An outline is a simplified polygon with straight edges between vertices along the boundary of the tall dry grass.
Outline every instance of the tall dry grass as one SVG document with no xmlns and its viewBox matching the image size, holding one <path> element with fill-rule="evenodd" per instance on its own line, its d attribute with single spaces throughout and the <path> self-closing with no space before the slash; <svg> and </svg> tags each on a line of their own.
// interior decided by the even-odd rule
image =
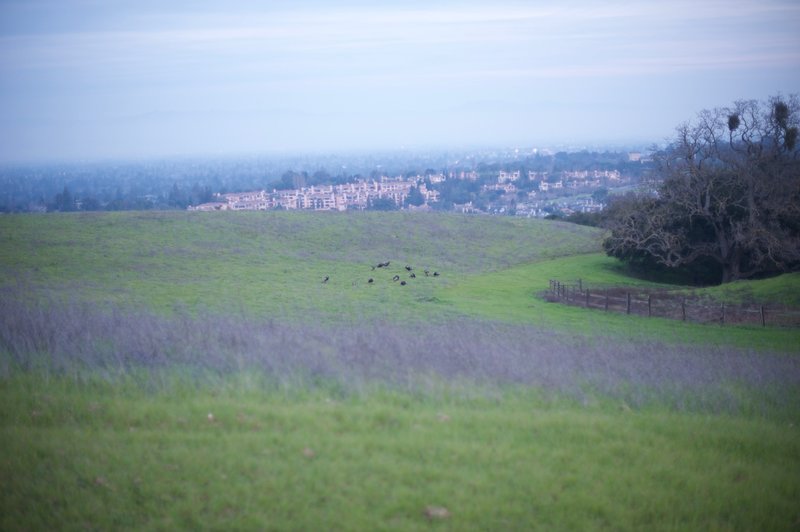
<svg viewBox="0 0 800 532">
<path fill-rule="evenodd" d="M 144 374 L 151 377 L 175 371 L 198 383 L 244 372 L 259 374 L 267 382 L 282 386 L 332 386 L 344 393 L 355 393 L 377 386 L 413 392 L 458 388 L 465 393 L 512 388 L 534 388 L 549 397 L 566 397 L 581 401 L 620 400 L 632 408 L 664 403 L 679 410 L 726 412 L 752 411 L 763 413 L 775 408 L 800 412 L 800 358 L 784 354 L 626 340 L 618 338 L 572 336 L 535 327 L 466 319 L 434 324 L 406 324 L 365 319 L 355 323 L 334 324 L 309 317 L 304 322 L 254 318 L 243 313 L 194 315 L 182 311 L 165 317 L 145 310 L 53 300 L 35 305 L 27 302 L 22 291 L 7 288 L 0 296 L 0 375 L 3 379 L 20 372 L 34 371 L 85 378 L 115 379 Z"/>
</svg>

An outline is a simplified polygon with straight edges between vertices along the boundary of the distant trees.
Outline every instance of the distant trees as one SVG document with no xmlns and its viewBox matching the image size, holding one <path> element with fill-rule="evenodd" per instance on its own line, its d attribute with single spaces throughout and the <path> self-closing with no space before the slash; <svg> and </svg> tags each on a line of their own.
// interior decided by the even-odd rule
<svg viewBox="0 0 800 532">
<path fill-rule="evenodd" d="M 190 188 L 184 188 L 175 183 L 171 189 L 168 196 L 168 206 L 183 209 L 190 205 L 196 205 L 209 202 L 213 200 L 213 192 L 209 186 L 202 186 L 196 183 Z M 123 204 L 130 205 L 130 198 Z M 142 198 L 132 198 L 139 201 Z"/>
<path fill-rule="evenodd" d="M 425 198 L 417 186 L 412 186 L 407 197 L 405 201 L 405 206 L 413 206 L 417 207 L 423 205 L 425 202 Z"/>
<path fill-rule="evenodd" d="M 702 280 L 727 282 L 800 267 L 800 151 L 798 147 L 798 125 L 800 106 L 797 96 L 786 98 L 774 97 L 766 102 L 750 100 L 736 102 L 733 106 L 702 111 L 694 122 L 688 122 L 678 126 L 676 136 L 668 148 L 656 154 L 656 167 L 650 189 L 639 194 L 618 198 L 610 205 L 605 217 L 612 234 L 604 241 L 604 248 L 609 255 L 634 263 L 686 270 Z"/>
<path fill-rule="evenodd" d="M 368 207 L 368 209 L 372 210 L 383 211 L 388 211 L 395 210 L 398 208 L 394 200 L 390 198 L 375 198 L 370 200 Z"/>
<path fill-rule="evenodd" d="M 435 188 L 439 189 L 441 201 L 446 204 L 463 204 L 477 201 L 480 190 L 480 184 L 478 183 L 466 180 L 448 180 L 441 183 L 437 184 Z"/>
<path fill-rule="evenodd" d="M 100 202 L 96 198 L 92 197 L 82 199 L 81 209 L 85 211 L 98 211 L 102 210 L 102 206 Z"/>
<path fill-rule="evenodd" d="M 591 196 L 593 200 L 599 203 L 607 203 L 609 196 L 609 190 L 605 187 L 601 187 L 593 192 Z"/>
<path fill-rule="evenodd" d="M 281 177 L 280 180 L 273 184 L 275 189 L 284 190 L 298 189 L 306 185 L 308 178 L 307 172 L 297 172 L 289 170 L 284 173 Z"/>
<path fill-rule="evenodd" d="M 62 192 L 56 194 L 53 203 L 49 206 L 48 210 L 63 212 L 70 212 L 76 210 L 76 201 L 68 187 L 65 186 Z"/>
<path fill-rule="evenodd" d="M 564 220 L 575 224 L 596 227 L 601 226 L 605 218 L 603 211 L 597 212 L 575 212 L 564 218 Z M 559 219 L 559 215 L 549 215 L 548 219 Z"/>
</svg>

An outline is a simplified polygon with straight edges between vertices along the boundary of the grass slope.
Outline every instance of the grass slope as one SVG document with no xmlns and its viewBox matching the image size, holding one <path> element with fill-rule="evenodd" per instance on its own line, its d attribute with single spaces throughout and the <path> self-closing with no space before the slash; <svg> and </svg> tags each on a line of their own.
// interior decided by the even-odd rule
<svg viewBox="0 0 800 532">
<path fill-rule="evenodd" d="M 571 280 L 579 277 L 592 284 L 653 284 L 627 276 L 618 263 L 597 253 L 601 232 L 596 229 L 558 222 L 433 214 L 268 212 L 238 213 L 138 213 L 126 212 L 0 217 L 0 288 L 19 285 L 26 294 L 146 307 L 161 312 L 210 310 L 309 320 L 361 321 L 365 319 L 439 321 L 468 316 L 545 326 L 582 334 L 606 334 L 718 343 L 796 351 L 800 341 L 799 332 L 751 327 L 716 327 L 625 317 L 546 304 L 534 295 L 547 288 L 549 279 Z M 800 276 L 794 275 L 706 290 L 713 297 L 735 300 L 749 295 L 793 303 L 800 291 Z M 419 277 L 411 281 L 402 266 L 408 263 L 415 267 Z M 392 267 L 371 271 L 370 266 L 391 259 Z M 442 272 L 438 279 L 422 275 L 423 268 Z M 410 283 L 402 288 L 390 280 L 396 274 Z"/>
<path fill-rule="evenodd" d="M 746 304 L 751 301 L 760 302 L 770 302 L 800 308 L 800 272 L 795 272 L 764 279 L 732 282 L 724 285 L 706 288 L 698 292 L 719 300 L 739 304 Z"/>
<path fill-rule="evenodd" d="M 543 403 L 530 394 L 508 395 L 500 400 L 427 400 L 407 395 L 383 393 L 337 400 L 316 392 L 291 396 L 261 392 L 188 390 L 152 395 L 124 386 L 78 385 L 62 380 L 50 381 L 45 391 L 34 378 L 0 382 L 0 438 L 4 450 L 0 463 L 0 528 L 7 530 L 137 529 L 420 530 L 435 525 L 454 530 L 521 529 L 563 530 L 722 529 L 775 530 L 794 528 L 800 523 L 800 430 L 795 426 L 758 419 L 699 416 L 658 411 L 636 412 L 606 403 L 583 408 L 574 404 Z M 431 507 L 446 508 L 447 517 L 428 516 Z"/>
<path fill-rule="evenodd" d="M 742 347 L 775 349 L 797 353 L 800 349 L 800 330 L 752 326 L 724 326 L 695 324 L 666 319 L 641 317 L 548 303 L 535 294 L 547 289 L 551 278 L 571 283 L 580 278 L 590 285 L 661 286 L 656 284 L 627 276 L 618 262 L 599 253 L 594 253 L 530 263 L 497 272 L 468 276 L 459 282 L 440 291 L 437 295 L 445 305 L 451 306 L 459 312 L 491 319 L 532 324 L 560 331 L 568 330 L 577 335 L 596 335 L 632 339 L 659 339 L 672 341 L 735 345 Z M 784 291 L 791 293 L 795 287 L 799 290 L 800 275 L 792 274 L 769 280 L 750 282 L 748 293 L 766 297 L 775 292 L 775 286 L 782 286 Z M 724 287 L 702 290 L 714 297 L 725 297 Z"/>
<path fill-rule="evenodd" d="M 798 331 L 710 326 L 618 315 L 547 303 L 535 295 L 553 278 L 601 284 L 649 284 L 628 278 L 616 262 L 597 253 L 601 232 L 573 225 L 531 220 L 394 213 L 112 213 L 0 217 L 0 529 L 427 529 L 433 526 L 456 530 L 517 529 L 790 529 L 799 527 L 800 473 Z M 713 297 L 736 299 L 795 291 L 798 277 L 786 277 L 708 290 Z M 390 280 L 406 264 L 443 272 L 439 278 L 419 277 L 402 288 Z M 369 269 L 369 265 L 391 259 L 390 271 Z"/>
<path fill-rule="evenodd" d="M 103 301 L 120 302 L 169 311 L 176 307 L 224 309 L 243 308 L 256 313 L 300 316 L 311 313 L 360 318 L 365 314 L 432 317 L 419 302 L 431 300 L 434 288 L 465 274 L 498 270 L 520 263 L 596 250 L 599 232 L 590 228 L 525 220 L 397 213 L 308 213 L 304 212 L 230 213 L 127 213 L 0 217 L 0 270 L 4 284 L 23 282 L 34 289 Z M 412 263 L 420 276 L 402 292 L 390 280 L 395 273 L 407 278 L 403 265 Z M 371 271 L 370 266 L 386 260 L 392 261 L 391 269 Z M 443 273 L 436 281 L 421 275 L 424 268 Z M 325 275 L 332 278 L 326 286 L 320 284 Z M 372 287 L 366 284 L 371 276 L 376 281 Z"/>
</svg>

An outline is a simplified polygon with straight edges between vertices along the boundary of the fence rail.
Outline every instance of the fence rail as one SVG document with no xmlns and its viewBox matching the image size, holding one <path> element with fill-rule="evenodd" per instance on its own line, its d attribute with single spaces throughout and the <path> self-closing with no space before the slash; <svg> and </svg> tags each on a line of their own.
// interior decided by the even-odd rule
<svg viewBox="0 0 800 532">
<path fill-rule="evenodd" d="M 580 279 L 575 282 L 567 283 L 551 279 L 547 300 L 575 306 L 634 315 L 668 318 L 701 323 L 736 324 L 750 324 L 791 327 L 800 326 L 800 310 L 781 306 L 760 304 L 742 305 L 711 301 L 694 296 L 665 291 L 649 291 L 627 287 L 601 287 L 589 288 Z"/>
</svg>

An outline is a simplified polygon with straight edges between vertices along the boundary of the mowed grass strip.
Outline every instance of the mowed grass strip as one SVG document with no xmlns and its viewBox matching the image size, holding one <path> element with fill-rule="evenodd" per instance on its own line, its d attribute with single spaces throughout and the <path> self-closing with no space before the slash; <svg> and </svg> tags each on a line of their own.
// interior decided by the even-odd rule
<svg viewBox="0 0 800 532">
<path fill-rule="evenodd" d="M 706 324 L 699 324 L 668 319 L 636 316 L 546 302 L 542 294 L 548 290 L 551 278 L 570 283 L 580 279 L 589 286 L 630 286 L 660 288 L 677 288 L 630 277 L 619 262 L 600 253 L 590 253 L 575 256 L 545 260 L 518 266 L 501 271 L 467 276 L 452 285 L 438 290 L 436 296 L 442 303 L 457 312 L 488 319 L 531 324 L 552 329 L 561 333 L 567 331 L 579 335 L 593 335 L 626 339 L 656 339 L 667 342 L 682 342 L 781 350 L 791 352 L 800 352 L 800 329 L 791 328 Z M 767 297 L 776 291 L 775 285 L 781 284 L 785 293 L 800 290 L 799 277 L 795 274 L 788 274 L 777 278 L 750 282 L 748 293 Z M 707 289 L 712 296 L 720 292 L 720 288 Z"/>
<path fill-rule="evenodd" d="M 154 395 L 124 387 L 77 385 L 61 379 L 44 384 L 28 377 L 0 383 L 0 429 L 4 452 L 0 462 L 0 528 L 5 530 L 78 529 L 383 529 L 420 530 L 435 524 L 454 530 L 519 529 L 734 529 L 771 530 L 796 528 L 800 518 L 800 430 L 796 427 L 760 419 L 700 416 L 653 411 L 643 413 L 600 402 L 591 407 L 540 401 L 532 394 L 508 394 L 490 399 L 434 400 L 390 392 L 334 399 L 319 393 L 231 392 L 197 389 Z"/>
<path fill-rule="evenodd" d="M 700 295 L 705 295 L 719 301 L 725 301 L 726 303 L 739 304 L 765 303 L 783 305 L 800 309 L 800 272 L 793 272 L 765 279 L 738 281 L 697 291 Z"/>
</svg>

